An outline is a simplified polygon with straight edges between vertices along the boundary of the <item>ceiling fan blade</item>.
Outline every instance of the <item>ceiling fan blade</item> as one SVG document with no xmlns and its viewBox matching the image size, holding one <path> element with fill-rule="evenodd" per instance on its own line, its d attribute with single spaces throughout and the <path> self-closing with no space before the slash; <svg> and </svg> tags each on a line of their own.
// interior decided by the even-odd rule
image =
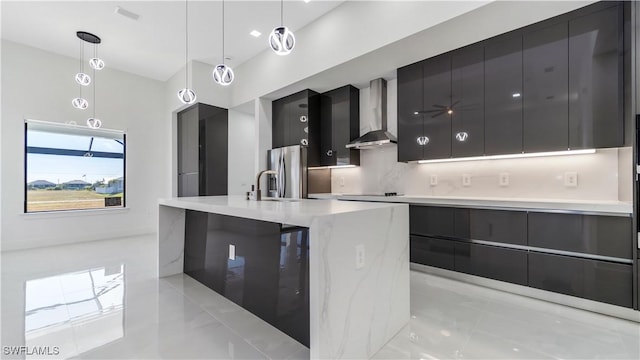
<svg viewBox="0 0 640 360">
<path fill-rule="evenodd" d="M 457 101 L 451 104 L 450 108 L 452 108 L 459 103 L 460 103 L 460 100 Z"/>
<path fill-rule="evenodd" d="M 441 108 L 448 108 L 448 106 L 436 104 L 435 104 L 433 105 L 432 106 L 432 107 Z"/>
<path fill-rule="evenodd" d="M 440 112 L 435 114 L 431 116 L 431 118 L 435 118 L 446 113 L 446 111 L 440 111 Z"/>
</svg>

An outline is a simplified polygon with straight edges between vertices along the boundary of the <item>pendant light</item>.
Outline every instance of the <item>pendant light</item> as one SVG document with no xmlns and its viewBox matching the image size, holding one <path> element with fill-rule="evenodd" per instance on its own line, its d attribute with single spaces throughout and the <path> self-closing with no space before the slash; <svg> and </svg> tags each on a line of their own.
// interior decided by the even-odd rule
<svg viewBox="0 0 640 360">
<path fill-rule="evenodd" d="M 177 95 L 181 102 L 185 104 L 191 104 L 195 102 L 197 98 L 194 91 L 188 87 L 188 74 L 189 70 L 188 57 L 188 0 L 185 0 L 185 65 L 186 63 L 185 72 L 185 88 L 180 90 Z"/>
<path fill-rule="evenodd" d="M 274 28 L 269 37 L 269 42 L 270 46 L 275 53 L 282 56 L 287 55 L 292 51 L 295 45 L 295 37 L 293 33 L 287 27 L 283 25 L 283 0 L 281 0 L 281 26 Z"/>
<path fill-rule="evenodd" d="M 79 97 L 72 100 L 72 105 L 76 108 L 82 110 L 88 108 L 88 101 L 82 97 L 82 88 L 89 85 L 91 82 L 91 77 L 84 72 L 84 43 L 87 42 L 93 43 L 95 44 L 100 43 L 100 38 L 90 33 L 82 31 L 78 31 L 76 34 L 79 39 L 81 40 L 80 45 L 80 54 L 79 58 L 80 62 L 80 70 L 75 76 L 75 80 L 80 86 L 80 93 Z"/>
<path fill-rule="evenodd" d="M 224 47 L 225 36 L 224 5 L 224 0 L 222 0 L 222 63 L 217 65 L 214 69 L 212 75 L 215 82 L 220 85 L 224 86 L 228 86 L 233 82 L 234 78 L 234 74 L 232 69 L 223 62 L 225 62 Z"/>
</svg>

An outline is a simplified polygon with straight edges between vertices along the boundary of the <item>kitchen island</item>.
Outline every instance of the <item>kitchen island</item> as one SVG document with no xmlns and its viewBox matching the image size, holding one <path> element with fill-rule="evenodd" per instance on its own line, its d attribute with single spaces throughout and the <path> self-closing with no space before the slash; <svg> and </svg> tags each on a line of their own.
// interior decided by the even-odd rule
<svg viewBox="0 0 640 360">
<path fill-rule="evenodd" d="M 250 229 L 278 227 L 283 234 L 294 229 L 301 232 L 307 255 L 301 255 L 307 264 L 308 338 L 311 358 L 369 358 L 409 322 L 409 207 L 405 204 L 347 202 L 337 200 L 249 201 L 240 196 L 216 196 L 163 199 L 159 201 L 159 276 L 163 277 L 188 272 L 193 267 L 185 263 L 185 258 L 205 258 L 216 267 L 237 265 L 239 257 L 247 279 L 242 285 L 245 290 L 252 284 L 265 289 L 263 298 L 257 297 L 260 303 L 244 306 L 235 299 L 223 294 L 240 305 L 255 313 L 252 309 L 269 303 L 273 287 L 285 289 L 283 272 L 288 271 L 285 260 L 276 260 L 275 281 L 268 271 L 257 272 L 250 268 L 251 256 L 256 260 L 268 258 L 269 252 L 260 249 L 257 255 L 235 253 L 243 247 L 262 247 L 270 237 Z M 198 238 L 207 240 L 191 246 L 193 218 L 209 216 L 209 224 L 202 227 L 207 234 Z M 250 271 L 263 275 L 266 279 L 248 281 Z M 296 299 L 279 297 L 278 312 L 283 302 L 292 303 Z M 305 287 L 295 288 L 295 293 L 304 298 Z M 213 243 L 220 243 L 220 238 L 230 239 L 223 248 Z M 287 252 L 278 248 L 274 253 L 281 256 Z M 276 244 L 290 242 L 283 237 Z M 233 287 L 232 282 L 226 279 L 226 287 Z M 231 233 L 230 227 L 244 234 Z M 249 301 L 256 302 L 255 292 Z M 216 286 L 204 284 L 217 291 Z"/>
</svg>

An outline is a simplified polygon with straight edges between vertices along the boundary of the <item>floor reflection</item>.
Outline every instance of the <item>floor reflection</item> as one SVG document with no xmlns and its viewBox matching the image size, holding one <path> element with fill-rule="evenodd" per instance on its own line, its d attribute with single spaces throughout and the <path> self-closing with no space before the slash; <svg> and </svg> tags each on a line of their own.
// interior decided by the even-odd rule
<svg viewBox="0 0 640 360">
<path fill-rule="evenodd" d="M 25 344 L 28 348 L 48 346 L 58 348 L 62 358 L 74 356 L 122 338 L 124 334 L 124 264 L 108 268 L 96 268 L 26 281 L 25 288 Z M 26 353 L 26 358 L 39 358 L 39 355 Z"/>
</svg>

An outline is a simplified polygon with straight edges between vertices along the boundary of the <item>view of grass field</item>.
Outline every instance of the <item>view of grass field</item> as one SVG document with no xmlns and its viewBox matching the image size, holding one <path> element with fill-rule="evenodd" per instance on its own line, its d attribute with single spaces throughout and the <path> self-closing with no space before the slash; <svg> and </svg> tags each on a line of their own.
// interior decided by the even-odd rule
<svg viewBox="0 0 640 360">
<path fill-rule="evenodd" d="M 105 197 L 122 197 L 123 193 L 113 194 L 114 195 L 99 194 L 91 190 L 51 190 L 44 189 L 40 190 L 27 190 L 27 212 L 66 210 L 90 209 L 105 208 Z"/>
</svg>

